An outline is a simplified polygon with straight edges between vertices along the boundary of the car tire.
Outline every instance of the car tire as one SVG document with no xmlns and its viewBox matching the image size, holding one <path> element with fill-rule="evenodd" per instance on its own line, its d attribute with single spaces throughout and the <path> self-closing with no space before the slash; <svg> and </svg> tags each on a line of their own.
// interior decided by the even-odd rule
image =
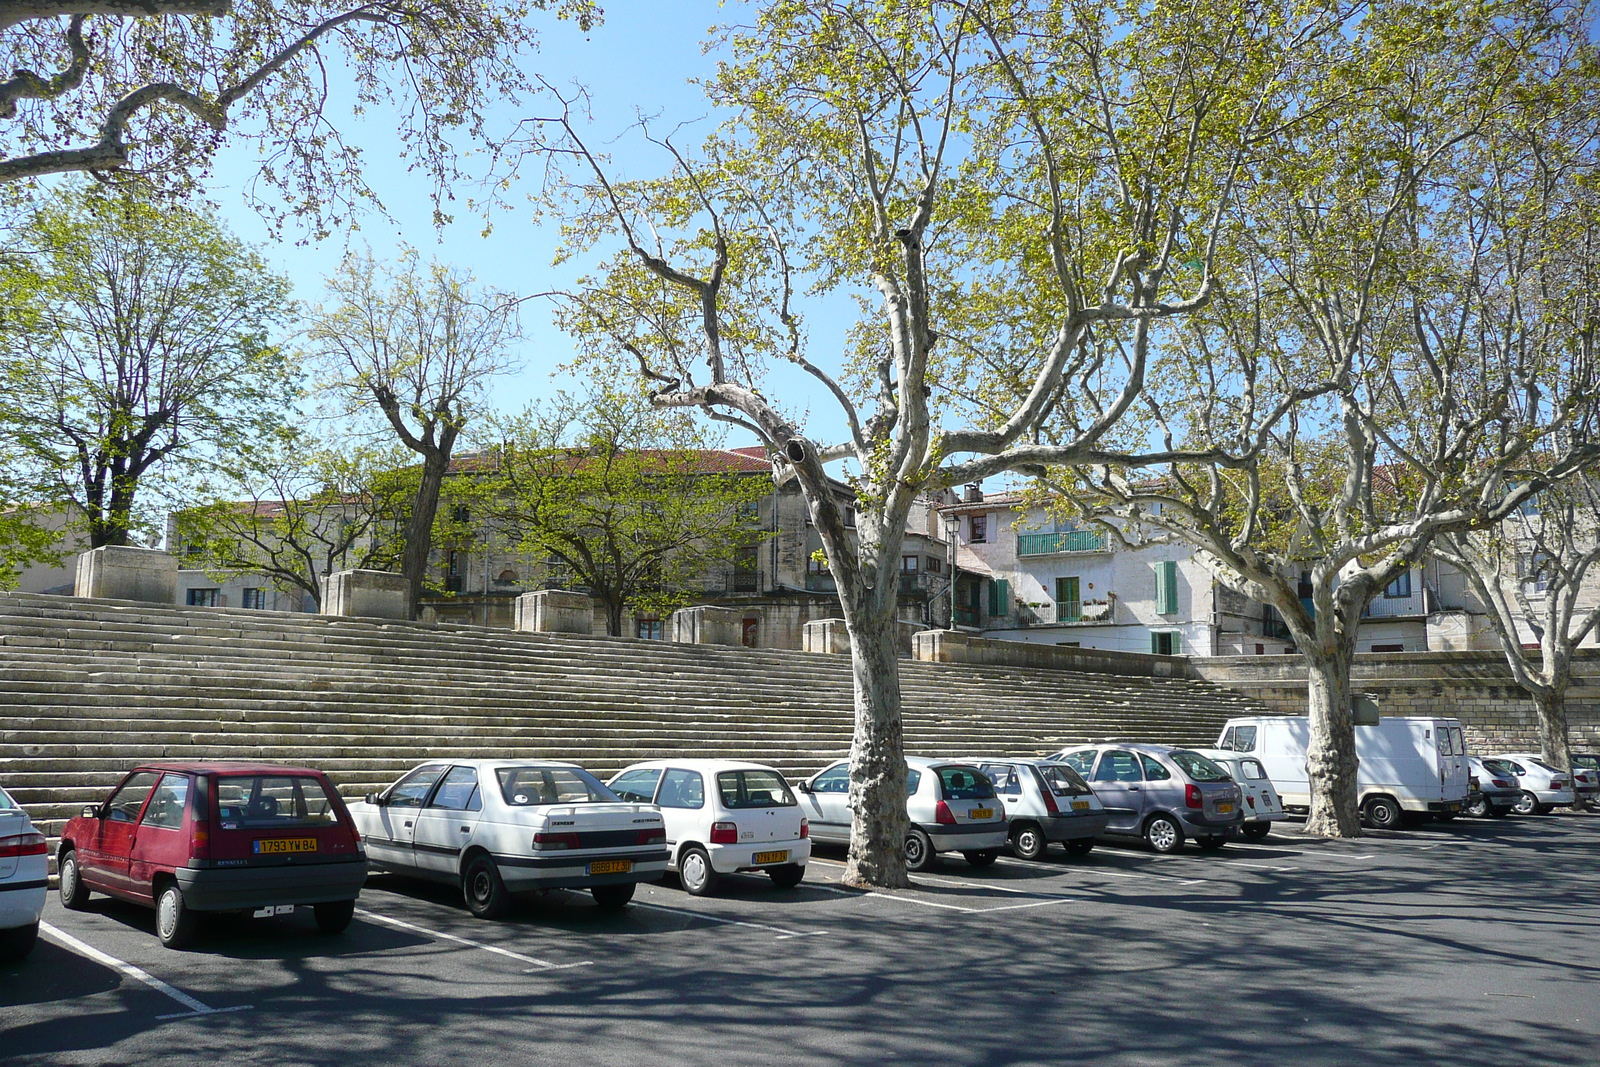
<svg viewBox="0 0 1600 1067">
<path fill-rule="evenodd" d="M 1246 838 L 1252 840 L 1262 840 L 1268 837 L 1271 831 L 1271 822 L 1261 821 L 1257 822 L 1245 823 L 1241 828 L 1241 834 Z"/>
<path fill-rule="evenodd" d="M 999 855 L 997 850 L 991 849 L 987 850 L 973 850 L 963 851 L 963 855 L 969 865 L 975 868 L 985 868 L 993 865 Z"/>
<path fill-rule="evenodd" d="M 78 911 L 85 910 L 89 904 L 90 892 L 82 881 L 80 868 L 76 856 L 75 850 L 69 849 L 61 855 L 58 865 L 60 902 L 65 909 Z"/>
<path fill-rule="evenodd" d="M 40 923 L 36 920 L 29 924 L 0 931 L 0 961 L 9 962 L 19 961 L 27 957 L 36 943 Z"/>
<path fill-rule="evenodd" d="M 936 854 L 927 833 L 913 826 L 907 833 L 904 844 L 904 853 L 906 866 L 909 871 L 922 871 L 927 869 L 935 862 Z"/>
<path fill-rule="evenodd" d="M 596 903 L 602 910 L 613 911 L 621 910 L 632 900 L 636 889 L 636 883 L 626 883 L 591 887 L 590 891 Z"/>
<path fill-rule="evenodd" d="M 1155 852 L 1165 854 L 1174 852 L 1181 848 L 1184 842 L 1183 832 L 1174 819 L 1164 814 L 1158 814 L 1150 818 L 1145 825 L 1143 836 L 1149 847 Z"/>
<path fill-rule="evenodd" d="M 462 890 L 464 899 L 469 909 L 475 917 L 487 920 L 501 919 L 509 914 L 514 903 L 491 856 L 481 853 L 470 859 L 462 875 Z"/>
<path fill-rule="evenodd" d="M 355 900 L 317 903 L 313 907 L 313 914 L 319 930 L 325 935 L 335 935 L 347 929 L 353 918 L 355 907 Z"/>
<path fill-rule="evenodd" d="M 1600 813 L 1600 797 L 1592 797 L 1586 801 L 1585 806 L 1586 810 L 1592 813 Z"/>
<path fill-rule="evenodd" d="M 1048 850 L 1049 842 L 1040 827 L 1031 823 L 1022 823 L 1013 826 L 1010 843 L 1014 854 L 1021 859 L 1034 860 L 1043 858 Z"/>
<path fill-rule="evenodd" d="M 1527 815 L 1534 814 L 1539 806 L 1537 799 L 1531 792 L 1523 791 L 1510 809 L 1518 815 Z"/>
<path fill-rule="evenodd" d="M 197 920 L 195 914 L 189 910 L 183 898 L 181 890 L 176 883 L 168 883 L 161 891 L 157 899 L 157 911 L 156 931 L 159 939 L 164 946 L 170 949 L 184 949 L 194 942 Z"/>
<path fill-rule="evenodd" d="M 1478 798 L 1468 801 L 1463 810 L 1466 815 L 1476 818 L 1483 818 L 1489 815 L 1491 808 L 1486 798 L 1480 795 Z"/>
<path fill-rule="evenodd" d="M 715 870 L 707 852 L 698 846 L 688 846 L 681 855 L 678 863 L 680 883 L 685 891 L 694 896 L 703 896 L 711 894 L 720 881 L 720 876 Z"/>
<path fill-rule="evenodd" d="M 1086 837 L 1063 842 L 1063 848 L 1069 857 L 1083 857 L 1091 853 L 1095 846 L 1095 839 L 1091 837 Z"/>
<path fill-rule="evenodd" d="M 1361 817 L 1368 827 L 1379 830 L 1395 830 L 1401 826 L 1404 814 L 1397 802 L 1387 796 L 1370 797 L 1362 806 Z"/>
<path fill-rule="evenodd" d="M 1198 848 L 1207 851 L 1214 851 L 1223 848 L 1228 842 L 1229 838 L 1224 835 L 1196 835 L 1195 842 Z"/>
<path fill-rule="evenodd" d="M 768 873 L 775 886 L 780 889 L 791 889 L 796 887 L 802 882 L 805 872 L 805 866 L 800 864 L 787 864 L 777 867 L 769 868 Z"/>
</svg>

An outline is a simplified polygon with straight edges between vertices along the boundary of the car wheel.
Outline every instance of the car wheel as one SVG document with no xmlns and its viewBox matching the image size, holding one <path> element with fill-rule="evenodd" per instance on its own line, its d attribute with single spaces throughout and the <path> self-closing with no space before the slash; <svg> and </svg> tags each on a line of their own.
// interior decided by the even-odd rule
<svg viewBox="0 0 1600 1067">
<path fill-rule="evenodd" d="M 768 869 L 768 874 L 777 888 L 784 889 L 792 889 L 799 885 L 804 878 L 805 866 L 800 864 L 788 864 Z"/>
<path fill-rule="evenodd" d="M 1539 805 L 1537 800 L 1531 792 L 1524 791 L 1518 797 L 1511 810 L 1520 815 L 1529 815 L 1535 813 Z"/>
<path fill-rule="evenodd" d="M 88 906 L 90 892 L 82 882 L 75 850 L 69 849 L 59 859 L 59 887 L 60 901 L 64 908 L 71 910 L 85 910 Z"/>
<path fill-rule="evenodd" d="M 1463 810 L 1469 816 L 1477 818 L 1486 817 L 1490 811 L 1490 806 L 1486 798 L 1480 796 L 1467 802 Z"/>
<path fill-rule="evenodd" d="M 1023 823 L 1013 827 L 1011 838 L 1011 845 L 1014 853 L 1020 858 L 1027 860 L 1034 860 L 1042 858 L 1048 850 L 1048 840 L 1038 826 L 1030 823 Z"/>
<path fill-rule="evenodd" d="M 1403 814 L 1397 802 L 1387 797 L 1372 797 L 1364 804 L 1362 810 L 1362 817 L 1369 827 L 1380 830 L 1392 830 L 1398 828 L 1402 822 Z"/>
<path fill-rule="evenodd" d="M 1080 857 L 1088 855 L 1095 846 L 1095 839 L 1087 837 L 1068 841 L 1063 843 L 1063 848 L 1070 857 Z"/>
<path fill-rule="evenodd" d="M 590 892 L 599 907 L 604 910 L 612 911 L 622 909 L 631 901 L 635 893 L 636 883 L 626 883 L 591 887 Z"/>
<path fill-rule="evenodd" d="M 322 933 L 330 935 L 341 933 L 349 926 L 353 918 L 355 906 L 354 900 L 318 903 L 312 907 L 317 926 Z"/>
<path fill-rule="evenodd" d="M 492 858 L 487 855 L 479 854 L 470 860 L 462 876 L 462 888 L 465 902 L 474 916 L 481 919 L 501 919 L 511 912 L 513 902 Z"/>
<path fill-rule="evenodd" d="M 22 960 L 30 953 L 37 939 L 39 924 L 37 920 L 30 924 L 0 931 L 0 961 L 13 962 Z"/>
<path fill-rule="evenodd" d="M 911 871 L 920 871 L 928 869 L 933 863 L 936 855 L 928 835 L 920 829 L 913 827 L 908 831 L 904 844 L 904 852 L 907 869 Z"/>
<path fill-rule="evenodd" d="M 1600 812 L 1600 797 L 1592 797 L 1586 801 L 1585 806 L 1586 810 L 1593 813 Z"/>
<path fill-rule="evenodd" d="M 963 856 L 972 867 L 979 868 L 985 868 L 993 864 L 998 856 L 998 850 L 975 850 L 963 851 Z"/>
<path fill-rule="evenodd" d="M 162 889 L 157 902 L 157 934 L 162 944 L 168 948 L 181 949 L 192 943 L 195 935 L 196 916 L 188 909 L 177 883 L 170 883 Z"/>
<path fill-rule="evenodd" d="M 1241 833 L 1245 838 L 1253 840 L 1262 840 L 1269 836 L 1271 829 L 1271 823 L 1264 821 L 1245 823 L 1241 828 Z"/>
<path fill-rule="evenodd" d="M 1228 843 L 1228 837 L 1221 835 L 1199 835 L 1195 840 L 1197 846 L 1202 850 L 1211 851 L 1220 849 Z"/>
<path fill-rule="evenodd" d="M 698 846 L 689 846 L 679 858 L 679 877 L 682 888 L 693 896 L 704 896 L 710 894 L 720 882 L 720 877 L 714 868 L 706 851 Z"/>
<path fill-rule="evenodd" d="M 1170 853 L 1180 849 L 1184 842 L 1183 831 L 1171 817 L 1164 815 L 1155 815 L 1147 822 L 1144 831 L 1144 838 L 1151 849 L 1158 853 Z"/>
</svg>

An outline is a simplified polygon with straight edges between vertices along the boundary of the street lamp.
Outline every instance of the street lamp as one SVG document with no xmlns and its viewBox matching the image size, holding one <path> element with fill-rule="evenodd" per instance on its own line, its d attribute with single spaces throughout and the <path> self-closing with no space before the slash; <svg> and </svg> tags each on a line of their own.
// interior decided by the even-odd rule
<svg viewBox="0 0 1600 1067">
<path fill-rule="evenodd" d="M 948 513 L 943 517 L 946 536 L 949 578 L 948 588 L 949 600 L 948 630 L 956 631 L 956 593 L 957 567 L 956 563 L 957 545 L 957 537 L 959 529 L 959 516 L 953 513 Z"/>
</svg>

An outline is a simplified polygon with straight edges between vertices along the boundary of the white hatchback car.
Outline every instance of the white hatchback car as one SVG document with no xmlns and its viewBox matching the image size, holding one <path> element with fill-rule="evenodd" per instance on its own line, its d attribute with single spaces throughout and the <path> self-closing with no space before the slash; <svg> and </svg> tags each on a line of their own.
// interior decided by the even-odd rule
<svg viewBox="0 0 1600 1067">
<path fill-rule="evenodd" d="M 4 790 L 0 788 L 0 960 L 13 961 L 25 958 L 34 947 L 47 894 L 47 839 L 36 830 L 28 816 Z"/>
<path fill-rule="evenodd" d="M 1109 816 L 1096 795 L 1075 769 L 1064 763 L 1035 759 L 973 757 L 966 761 L 980 768 L 993 782 L 1009 817 L 1011 849 L 1022 860 L 1043 858 L 1052 842 L 1059 842 L 1069 856 L 1085 856 L 1093 849 L 1096 837 L 1105 830 Z"/>
<path fill-rule="evenodd" d="M 1245 818 L 1239 832 L 1247 839 L 1259 840 L 1267 837 L 1271 830 L 1271 823 L 1287 818 L 1280 798 L 1261 761 L 1247 754 L 1229 750 L 1215 749 L 1197 749 L 1198 752 L 1226 770 L 1242 790 Z"/>
<path fill-rule="evenodd" d="M 911 825 L 904 845 L 907 869 L 917 871 L 930 867 L 939 852 L 958 851 L 976 868 L 991 865 L 1009 840 L 1008 816 L 990 778 L 975 766 L 961 761 L 907 757 L 907 811 Z M 851 842 L 852 820 L 849 805 L 849 760 L 838 760 L 798 786 L 815 840 L 844 844 Z"/>
<path fill-rule="evenodd" d="M 1546 815 L 1556 806 L 1576 806 L 1577 798 L 1570 774 L 1546 763 L 1538 753 L 1504 753 L 1482 757 L 1485 766 L 1498 772 L 1511 771 L 1523 792 L 1513 809 L 1519 815 L 1535 814 Z"/>
<path fill-rule="evenodd" d="M 607 784 L 621 799 L 657 804 L 665 821 L 670 867 L 676 869 L 684 889 L 696 896 L 711 892 L 723 876 L 742 872 L 767 873 L 778 888 L 791 888 L 801 883 L 810 854 L 809 825 L 795 796 L 780 772 L 764 765 L 718 759 L 672 759 L 641 762 L 623 769 Z"/>
<path fill-rule="evenodd" d="M 574 764 L 549 761 L 464 759 L 432 761 L 417 767 L 382 792 L 348 806 L 365 845 L 370 867 L 460 886 L 469 909 L 480 918 L 499 918 L 510 912 L 513 894 L 558 889 L 587 889 L 602 908 L 622 908 L 633 896 L 637 883 L 661 877 L 668 859 L 662 815 L 652 806 L 621 801 L 595 777 Z"/>
</svg>

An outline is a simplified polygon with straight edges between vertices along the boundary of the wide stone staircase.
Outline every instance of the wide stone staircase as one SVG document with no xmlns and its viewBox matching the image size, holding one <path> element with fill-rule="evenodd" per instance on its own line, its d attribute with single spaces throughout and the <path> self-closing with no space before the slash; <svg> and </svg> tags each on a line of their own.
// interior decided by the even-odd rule
<svg viewBox="0 0 1600 1067">
<path fill-rule="evenodd" d="M 14 593 L 0 595 L 0 781 L 49 834 L 84 804 L 102 799 L 125 769 L 151 759 L 246 759 L 314 766 L 325 770 L 349 797 L 381 788 L 417 761 L 443 755 L 572 759 L 603 777 L 637 759 L 671 756 L 720 756 L 761 761 L 799 779 L 848 750 L 852 727 L 851 671 L 846 656 L 509 631 L 456 625 L 368 621 L 237 609 L 187 608 Z M 1040 754 L 1093 738 L 1115 737 L 1197 745 L 1210 743 L 1229 716 L 1267 713 L 1264 707 L 1228 689 L 1201 682 L 1022 668 L 977 667 L 901 660 L 906 750 L 922 755 Z"/>
</svg>

